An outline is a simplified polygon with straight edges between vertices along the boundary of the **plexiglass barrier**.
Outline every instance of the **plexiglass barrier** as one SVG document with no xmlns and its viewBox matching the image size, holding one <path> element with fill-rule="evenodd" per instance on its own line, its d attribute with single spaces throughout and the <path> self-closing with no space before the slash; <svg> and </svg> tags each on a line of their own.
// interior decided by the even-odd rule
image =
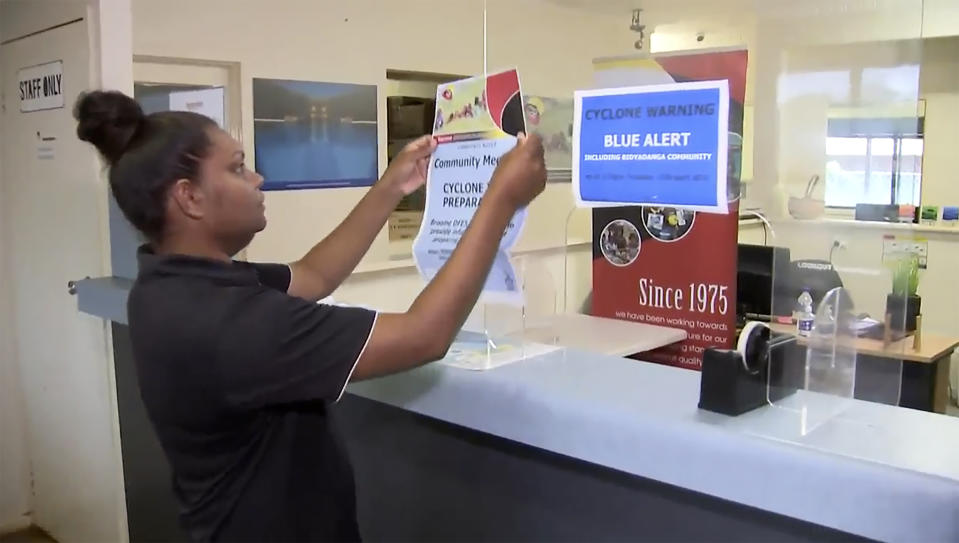
<svg viewBox="0 0 959 543">
<path fill-rule="evenodd" d="M 521 337 L 560 346 L 563 339 L 545 332 L 557 316 L 588 311 L 592 286 L 592 244 L 595 232 L 590 210 L 575 208 L 571 192 L 573 99 L 576 90 L 655 83 L 657 78 L 685 79 L 680 67 L 670 74 L 640 70 L 643 58 L 685 53 L 745 50 L 748 54 L 741 125 L 729 135 L 729 156 L 737 158 L 729 190 L 744 217 L 758 212 L 768 219 L 761 242 L 741 230 L 740 241 L 766 245 L 774 251 L 767 305 L 749 316 L 768 320 L 776 333 L 795 338 L 790 359 L 799 366 L 782 368 L 789 387 L 808 394 L 898 404 L 902 364 L 895 356 L 908 357 L 920 339 L 911 259 L 886 249 L 888 230 L 853 221 L 858 204 L 860 217 L 895 221 L 913 205 L 920 205 L 924 129 L 926 92 L 943 82 L 926 72 L 924 22 L 937 19 L 922 0 L 895 0 L 879 3 L 827 0 L 730 3 L 696 0 L 644 1 L 639 12 L 619 1 L 484 0 L 481 21 L 473 4 L 452 2 L 450 9 L 468 11 L 467 25 L 483 23 L 482 42 L 475 49 L 483 58 L 456 59 L 442 51 L 429 69 L 467 76 L 518 68 L 528 129 L 543 137 L 550 180 L 544 194 L 532 205 L 523 236 L 514 253 L 514 264 L 526 300 L 523 306 L 479 305 L 466 330 L 485 335 L 484 341 Z M 777 408 L 805 397 L 805 393 L 770 400 Z M 832 357 L 824 380 L 814 371 L 823 357 Z M 840 380 L 834 366 L 853 369 Z M 808 289 L 811 303 L 799 302 Z M 796 320 L 805 312 L 802 332 Z"/>
<path fill-rule="evenodd" d="M 739 240 L 770 247 L 770 283 L 766 306 L 748 316 L 767 321 L 775 334 L 788 338 L 788 356 L 774 357 L 769 403 L 784 416 L 789 435 L 804 435 L 859 400 L 897 405 L 900 401 L 902 364 L 921 342 L 921 328 L 916 325 L 915 288 L 908 283 L 914 267 L 911 257 L 895 258 L 886 247 L 889 230 L 853 220 L 859 203 L 859 219 L 868 218 L 869 208 L 883 220 L 895 220 L 919 202 L 920 165 L 915 165 L 925 112 L 919 84 L 924 62 L 923 18 L 929 19 L 923 0 L 901 0 L 869 4 L 841 1 L 726 3 L 685 0 L 644 2 L 639 13 L 615 1 L 573 2 L 486 0 L 485 64 L 490 71 L 516 67 L 520 73 L 531 131 L 539 131 L 547 144 L 547 164 L 556 179 L 570 166 L 574 91 L 656 83 L 682 76 L 640 69 L 643 57 L 695 52 L 747 50 L 748 61 L 741 129 L 730 136 L 730 155 L 742 161 L 729 196 L 738 198 L 743 219 L 759 213 L 766 221 L 761 242 L 742 233 Z M 565 274 L 557 288 L 557 313 L 586 311 L 592 286 L 590 246 L 595 233 L 588 210 L 576 210 L 567 224 Z M 552 213 L 569 213 L 568 207 L 555 206 Z M 561 60 L 557 58 L 557 42 L 564 44 Z M 560 183 L 551 183 L 547 190 L 557 191 Z M 622 296 L 636 296 L 635 288 Z"/>
</svg>

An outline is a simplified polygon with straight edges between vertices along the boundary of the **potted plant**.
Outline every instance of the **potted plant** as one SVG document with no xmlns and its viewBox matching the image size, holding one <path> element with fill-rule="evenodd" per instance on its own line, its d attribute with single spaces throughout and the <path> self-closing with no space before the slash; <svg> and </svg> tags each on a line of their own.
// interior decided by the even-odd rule
<svg viewBox="0 0 959 543">
<path fill-rule="evenodd" d="M 892 328 L 899 331 L 912 332 L 916 330 L 917 317 L 921 311 L 921 297 L 917 294 L 919 279 L 919 259 L 915 254 L 908 257 L 897 260 L 893 267 L 892 293 L 887 296 L 886 312 L 890 315 Z"/>
</svg>

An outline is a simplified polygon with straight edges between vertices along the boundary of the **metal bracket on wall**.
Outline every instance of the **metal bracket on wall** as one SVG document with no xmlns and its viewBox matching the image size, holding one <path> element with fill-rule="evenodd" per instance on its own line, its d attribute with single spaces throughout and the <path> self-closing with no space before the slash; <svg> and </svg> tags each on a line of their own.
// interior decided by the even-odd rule
<svg viewBox="0 0 959 543">
<path fill-rule="evenodd" d="M 72 296 L 77 294 L 77 288 L 78 280 L 72 280 L 67 283 L 68 294 Z M 84 280 L 89 280 L 91 276 L 87 276 Z"/>
<path fill-rule="evenodd" d="M 116 277 L 89 278 L 81 280 L 68 282 L 68 288 L 71 295 L 76 295 L 78 310 L 84 313 L 121 324 L 127 324 L 127 316 L 126 307 L 128 295 L 133 284 L 131 279 Z"/>
</svg>

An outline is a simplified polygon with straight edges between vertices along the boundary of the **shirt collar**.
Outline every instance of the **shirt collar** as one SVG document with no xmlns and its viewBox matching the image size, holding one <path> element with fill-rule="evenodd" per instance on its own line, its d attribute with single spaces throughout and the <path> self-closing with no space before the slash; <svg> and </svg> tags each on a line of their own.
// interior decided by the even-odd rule
<svg viewBox="0 0 959 543">
<path fill-rule="evenodd" d="M 201 277 L 239 285 L 255 285 L 259 283 L 255 270 L 251 267 L 239 262 L 225 262 L 213 259 L 183 255 L 157 255 L 149 245 L 142 245 L 138 251 L 137 256 L 139 271 L 137 277 L 141 279 L 153 276 L 184 276 Z"/>
</svg>

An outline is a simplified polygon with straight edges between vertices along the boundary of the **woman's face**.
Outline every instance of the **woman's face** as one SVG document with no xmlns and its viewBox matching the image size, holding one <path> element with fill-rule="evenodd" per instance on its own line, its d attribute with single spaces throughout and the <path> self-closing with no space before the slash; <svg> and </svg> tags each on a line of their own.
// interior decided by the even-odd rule
<svg viewBox="0 0 959 543">
<path fill-rule="evenodd" d="M 216 237 L 230 243 L 243 244 L 236 251 L 242 249 L 256 233 L 264 229 L 266 225 L 264 195 L 261 189 L 265 178 L 247 167 L 242 147 L 236 140 L 223 130 L 216 128 L 210 132 L 211 145 L 210 154 L 203 160 L 201 189 L 204 193 L 205 209 L 205 221 Z"/>
</svg>

